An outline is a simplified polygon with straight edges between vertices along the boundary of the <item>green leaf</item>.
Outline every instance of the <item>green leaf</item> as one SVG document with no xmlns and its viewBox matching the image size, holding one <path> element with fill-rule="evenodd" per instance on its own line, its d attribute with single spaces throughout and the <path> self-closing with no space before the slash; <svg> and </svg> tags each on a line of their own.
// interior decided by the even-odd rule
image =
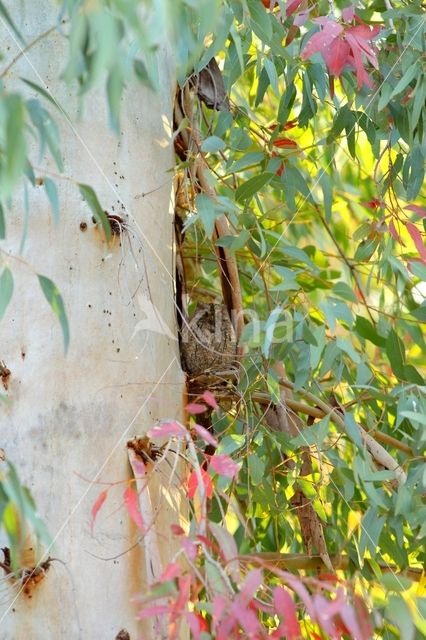
<svg viewBox="0 0 426 640">
<path fill-rule="evenodd" d="M 421 322 L 426 324 L 426 302 L 423 302 L 420 306 L 415 309 L 410 310 L 410 314 Z"/>
<path fill-rule="evenodd" d="M 61 294 L 54 283 L 48 278 L 39 274 L 37 275 L 40 286 L 46 298 L 54 313 L 58 318 L 60 322 L 63 334 L 65 354 L 67 352 L 69 345 L 69 327 L 64 304 Z"/>
<path fill-rule="evenodd" d="M 235 193 L 235 197 L 238 202 L 242 201 L 247 200 L 251 198 L 264 187 L 272 180 L 275 174 L 268 172 L 257 175 L 242 183 L 237 189 Z"/>
<path fill-rule="evenodd" d="M 247 3 L 250 15 L 250 25 L 254 32 L 260 39 L 264 43 L 269 43 L 272 37 L 272 24 L 270 15 L 266 11 L 262 3 L 258 0 L 247 0 Z"/>
<path fill-rule="evenodd" d="M 383 574 L 380 580 L 381 584 L 385 587 L 386 590 L 399 592 L 404 591 L 411 588 L 413 583 L 410 579 L 405 576 L 389 572 Z"/>
<path fill-rule="evenodd" d="M 389 332 L 386 342 L 386 353 L 390 362 L 393 372 L 399 377 L 403 377 L 403 368 L 405 364 L 405 353 L 404 344 L 395 331 L 392 328 Z"/>
<path fill-rule="evenodd" d="M 274 63 L 268 58 L 264 58 L 264 67 L 266 71 L 272 88 L 275 94 L 279 95 L 278 79 L 278 75 Z"/>
<path fill-rule="evenodd" d="M 253 484 L 257 485 L 261 483 L 263 479 L 265 471 L 265 463 L 255 454 L 250 454 L 247 459 L 248 465 L 248 470 L 250 478 Z"/>
<path fill-rule="evenodd" d="M 196 195 L 195 202 L 196 208 L 206 233 L 209 238 L 211 238 L 214 230 L 215 220 L 223 214 L 223 209 L 219 203 L 203 193 L 201 193 Z"/>
<path fill-rule="evenodd" d="M 359 428 L 352 414 L 350 413 L 345 413 L 344 419 L 345 427 L 347 433 L 351 440 L 360 448 L 362 447 L 362 440 Z"/>
<path fill-rule="evenodd" d="M 111 240 L 112 235 L 111 230 L 111 226 L 106 214 L 102 208 L 100 204 L 96 194 L 92 187 L 88 185 L 82 184 L 78 184 L 80 193 L 87 203 L 91 210 L 96 222 L 100 224 L 104 232 L 107 241 Z"/>
<path fill-rule="evenodd" d="M 414 78 L 418 75 L 419 69 L 418 61 L 416 60 L 407 71 L 404 72 L 401 78 L 395 87 L 390 94 L 389 99 L 390 100 L 404 90 Z M 382 107 L 386 105 L 382 105 L 381 109 Z"/>
<path fill-rule="evenodd" d="M 0 202 L 0 239 L 5 239 L 6 235 L 6 227 L 4 211 L 3 205 Z"/>
<path fill-rule="evenodd" d="M 13 294 L 14 285 L 13 278 L 11 271 L 6 267 L 3 271 L 0 277 L 0 320 L 2 319 Z"/>
<path fill-rule="evenodd" d="M 384 525 L 385 521 L 384 517 L 378 516 L 377 507 L 370 507 L 363 518 L 361 526 L 361 533 L 359 545 L 359 552 L 361 557 L 363 557 L 366 549 L 369 549 L 372 557 L 375 558 L 380 535 Z"/>
<path fill-rule="evenodd" d="M 133 62 L 133 67 L 135 74 L 141 83 L 148 88 L 154 91 L 156 88 L 155 84 L 152 79 L 147 70 L 145 63 L 139 59 L 135 59 Z"/>
<path fill-rule="evenodd" d="M 112 130 L 117 134 L 119 134 L 119 117 L 122 95 L 124 86 L 121 74 L 117 66 L 112 69 L 108 75 L 107 84 L 107 95 L 109 111 L 109 120 Z"/>
<path fill-rule="evenodd" d="M 226 147 L 225 143 L 222 139 L 214 135 L 207 138 L 202 142 L 201 147 L 201 151 L 208 153 L 216 153 L 222 150 Z"/>
<path fill-rule="evenodd" d="M 4 163 L 0 175 L 0 184 L 2 195 L 7 198 L 12 194 L 14 188 L 24 173 L 27 161 L 26 156 L 26 146 L 24 134 L 25 128 L 25 109 L 24 104 L 20 96 L 15 94 L 9 94 L 2 98 L 2 105 L 5 116 L 5 145 Z"/>
<path fill-rule="evenodd" d="M 389 618 L 398 628 L 400 632 L 400 637 L 404 640 L 414 640 L 415 636 L 415 629 L 411 611 L 410 609 L 402 597 L 392 596 L 389 599 L 389 603 L 386 609 L 386 613 Z"/>
<path fill-rule="evenodd" d="M 361 316 L 357 315 L 355 324 L 354 328 L 356 333 L 363 338 L 368 340 L 377 346 L 384 348 L 386 344 L 386 339 L 380 336 L 377 332 L 375 328 L 369 320 Z"/>
<path fill-rule="evenodd" d="M 60 215 L 59 202 L 58 191 L 55 183 L 49 178 L 45 177 L 44 180 L 44 185 L 49 201 L 51 205 L 53 215 L 55 223 L 59 223 Z"/>
<path fill-rule="evenodd" d="M 338 296 L 351 302 L 358 302 L 355 294 L 352 288 L 347 285 L 346 283 L 341 281 L 335 284 L 333 288 L 333 293 Z"/>
<path fill-rule="evenodd" d="M 3 2 L 0 1 L 0 14 L 10 27 L 16 36 L 20 41 L 23 44 L 25 44 L 25 41 L 19 30 L 18 30 L 10 16 Z"/>
<path fill-rule="evenodd" d="M 25 78 L 21 78 L 21 80 L 42 96 L 48 100 L 56 109 L 58 109 L 61 114 L 66 116 L 69 121 L 70 119 L 67 114 L 61 106 L 57 102 L 52 96 L 49 92 L 39 85 Z"/>
<path fill-rule="evenodd" d="M 332 212 L 333 196 L 333 184 L 331 180 L 329 175 L 321 168 L 318 178 L 323 194 L 324 207 L 325 215 L 327 222 L 331 221 Z"/>
</svg>

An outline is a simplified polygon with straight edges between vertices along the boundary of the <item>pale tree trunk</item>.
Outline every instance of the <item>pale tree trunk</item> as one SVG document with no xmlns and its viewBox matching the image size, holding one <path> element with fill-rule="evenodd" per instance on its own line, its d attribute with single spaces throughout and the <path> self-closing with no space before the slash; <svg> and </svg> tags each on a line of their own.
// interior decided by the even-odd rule
<svg viewBox="0 0 426 640">
<path fill-rule="evenodd" d="M 129 517 L 123 502 L 124 482 L 112 488 L 91 532 L 91 507 L 105 486 L 93 481 L 118 482 L 131 478 L 126 445 L 128 438 L 145 433 L 159 418 L 182 418 L 184 384 L 179 362 L 173 294 L 172 176 L 173 154 L 171 140 L 173 85 L 167 51 L 158 51 L 161 90 L 158 96 L 136 85 L 127 88 L 122 105 L 121 135 L 117 139 L 109 129 L 104 89 L 93 91 L 85 98 L 80 120 L 76 117 L 78 105 L 70 88 L 59 80 L 67 55 L 67 41 L 54 30 L 19 59 L 5 78 L 6 87 L 23 89 L 17 78 L 24 77 L 48 89 L 75 122 L 72 126 L 48 104 L 44 103 L 60 125 L 66 179 L 58 179 L 61 219 L 55 225 L 43 187 L 30 188 L 28 231 L 21 256 L 19 252 L 24 226 L 24 200 L 21 188 L 7 217 L 7 238 L 0 247 L 12 256 L 6 261 L 15 278 L 15 293 L 1 326 L 0 357 L 11 372 L 7 393 L 11 404 L 1 407 L 0 444 L 33 494 L 38 510 L 55 542 L 49 554 L 63 562 L 52 562 L 43 580 L 27 596 L 3 582 L 1 593 L 0 636 L 3 640 L 71 639 L 158 638 L 158 633 L 136 621 L 137 604 L 130 599 L 147 588 L 143 542 L 138 545 L 140 533 Z M 181 490 L 176 479 L 170 482 L 171 464 L 164 463 L 160 482 L 150 495 L 160 511 L 153 524 L 161 557 L 155 564 L 163 567 L 176 551 L 169 527 L 182 517 Z M 28 43 L 47 30 L 55 21 L 55 13 L 49 2 L 29 0 L 22 3 L 5 3 Z M 104 209 L 129 223 L 108 247 L 76 185 L 79 181 L 93 186 Z M 63 296 L 70 325 L 70 348 L 65 357 L 60 326 L 38 285 L 36 273 L 52 278 Z M 11 60 L 19 51 L 16 40 L 3 23 L 1 28 L 2 52 L 7 50 Z M 37 144 L 32 155 L 38 177 L 57 171 L 50 160 L 37 158 Z"/>
</svg>

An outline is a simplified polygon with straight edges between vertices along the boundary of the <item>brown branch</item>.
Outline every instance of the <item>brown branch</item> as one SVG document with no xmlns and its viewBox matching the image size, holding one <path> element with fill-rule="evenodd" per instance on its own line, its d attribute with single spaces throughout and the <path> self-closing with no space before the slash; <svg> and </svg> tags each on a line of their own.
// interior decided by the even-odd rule
<svg viewBox="0 0 426 640">
<path fill-rule="evenodd" d="M 271 564 L 281 566 L 290 571 L 304 570 L 323 571 L 327 569 L 320 556 L 309 556 L 305 554 L 299 554 L 267 552 L 240 555 L 238 559 L 243 562 L 252 563 Z M 394 565 L 379 563 L 378 565 L 383 573 L 389 572 L 402 577 L 407 577 L 419 582 L 423 574 L 422 568 L 410 567 L 401 571 Z M 346 554 L 330 557 L 335 570 L 347 570 L 351 564 L 351 559 Z M 364 559 L 364 563 L 371 568 L 368 559 Z"/>
</svg>

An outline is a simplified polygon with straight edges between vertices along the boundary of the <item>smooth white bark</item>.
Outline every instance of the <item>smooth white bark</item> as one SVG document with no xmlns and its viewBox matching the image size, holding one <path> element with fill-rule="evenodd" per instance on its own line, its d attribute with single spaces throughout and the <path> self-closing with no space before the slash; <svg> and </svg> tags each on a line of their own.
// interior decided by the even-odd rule
<svg viewBox="0 0 426 640">
<path fill-rule="evenodd" d="M 170 171 L 173 161 L 170 133 L 172 117 L 173 80 L 169 73 L 166 51 L 159 51 L 161 95 L 157 96 L 139 86 L 129 87 L 123 101 L 120 139 L 109 131 L 105 94 L 100 89 L 85 98 L 81 119 L 72 125 L 59 115 L 66 179 L 57 180 L 60 194 L 61 221 L 55 226 L 43 187 L 30 188 L 28 232 L 23 251 L 18 259 L 25 218 L 22 193 L 14 199 L 12 211 L 7 215 L 7 238 L 0 247 L 11 255 L 7 262 L 15 278 L 15 294 L 1 326 L 0 357 L 11 371 L 8 393 L 10 405 L 0 407 L 0 444 L 34 495 L 39 511 L 56 543 L 49 554 L 66 563 L 54 563 L 30 599 L 21 594 L 15 601 L 14 593 L 4 583 L 1 591 L 0 636 L 3 640 L 75 638 L 113 640 L 121 629 L 128 630 L 131 640 L 151 637 L 135 620 L 137 605 L 130 598 L 143 589 L 145 559 L 140 545 L 128 551 L 140 536 L 123 506 L 124 483 L 113 488 L 97 519 L 93 535 L 90 530 L 90 509 L 104 486 L 90 482 L 96 478 L 109 483 L 131 477 L 125 443 L 130 437 L 144 433 L 157 419 L 182 416 L 183 376 L 179 365 L 172 283 L 172 180 Z M 77 110 L 70 88 L 58 79 L 67 55 L 67 41 L 54 31 L 14 65 L 5 79 L 6 87 L 17 86 L 17 78 L 25 77 L 47 88 L 68 113 L 75 117 Z M 105 210 L 122 216 L 129 224 L 120 243 L 118 237 L 109 248 L 92 221 L 92 213 L 79 194 L 76 181 L 93 185 Z M 55 19 L 50 2 L 29 0 L 21 4 L 5 3 L 29 42 L 47 29 Z M 53 279 L 64 299 L 72 333 L 69 352 L 65 357 L 60 326 L 37 284 L 36 272 Z M 169 524 L 178 521 L 179 493 L 167 487 L 161 504 L 158 533 L 164 561 L 174 555 Z M 0 27 L 3 49 L 13 58 L 19 51 L 16 40 L 4 24 Z M 52 161 L 38 160 L 35 143 L 33 158 L 40 177 L 46 167 L 55 172 Z M 79 229 L 82 222 L 87 224 L 87 231 Z"/>
</svg>

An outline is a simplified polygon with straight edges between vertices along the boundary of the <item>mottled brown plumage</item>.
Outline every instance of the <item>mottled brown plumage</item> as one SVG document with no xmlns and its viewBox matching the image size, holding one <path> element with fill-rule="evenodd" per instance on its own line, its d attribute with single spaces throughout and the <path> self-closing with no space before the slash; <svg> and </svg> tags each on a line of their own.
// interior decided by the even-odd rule
<svg viewBox="0 0 426 640">
<path fill-rule="evenodd" d="M 198 375 L 202 373 L 212 373 L 227 370 L 235 363 L 236 355 L 236 336 L 227 310 L 224 305 L 211 303 L 198 303 L 196 310 L 189 320 L 183 323 L 181 334 L 181 345 L 182 367 L 189 375 Z"/>
</svg>

